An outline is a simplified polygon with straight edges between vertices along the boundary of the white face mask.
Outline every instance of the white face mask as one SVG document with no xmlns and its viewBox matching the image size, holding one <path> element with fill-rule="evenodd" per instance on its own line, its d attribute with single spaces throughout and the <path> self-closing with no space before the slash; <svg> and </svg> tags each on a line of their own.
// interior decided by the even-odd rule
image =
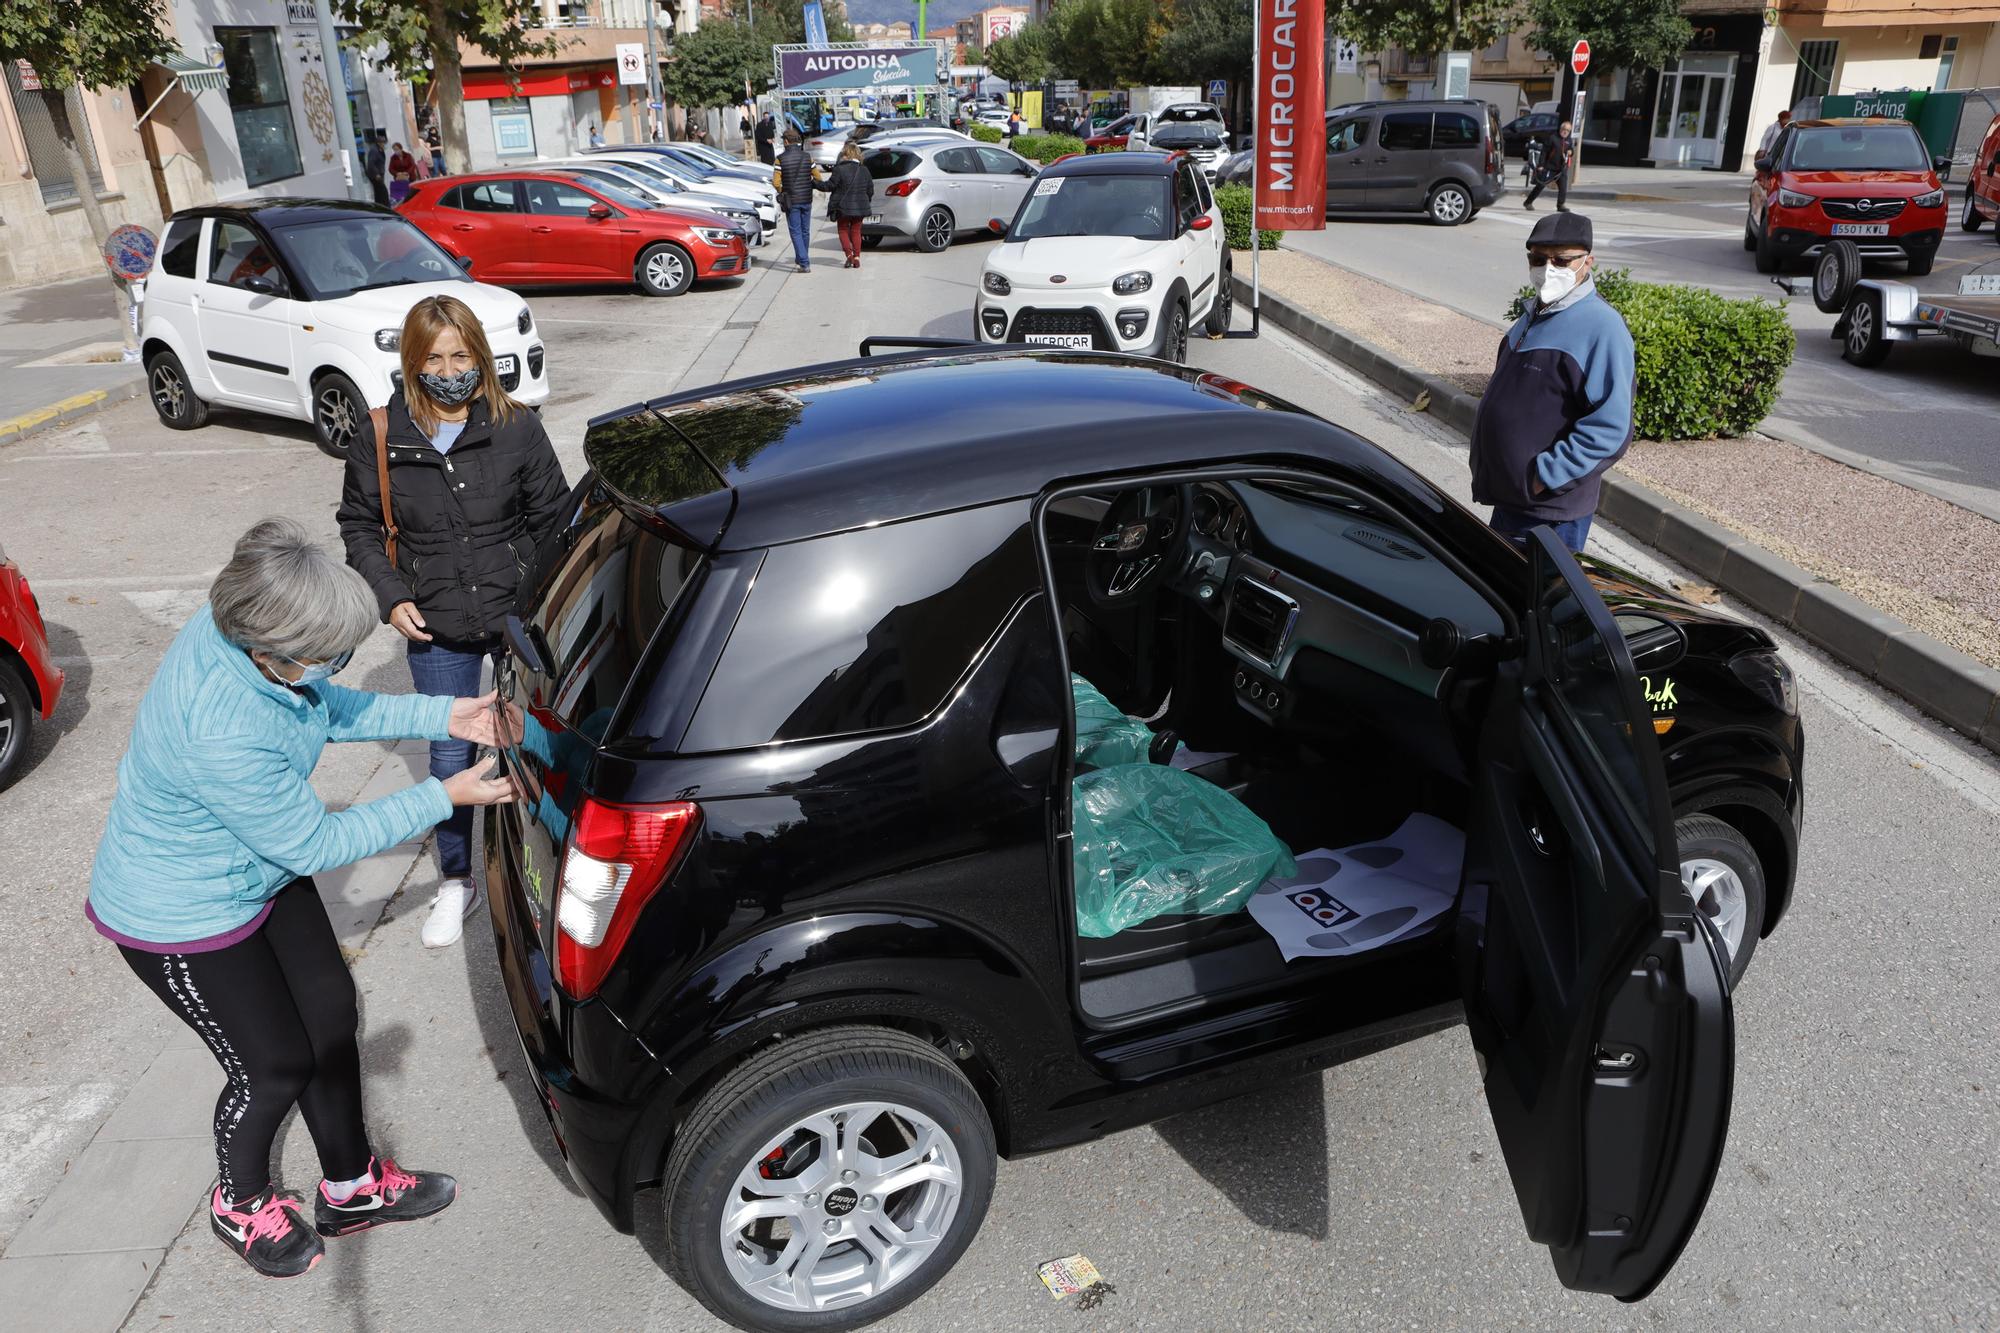
<svg viewBox="0 0 2000 1333">
<path fill-rule="evenodd" d="M 1554 304 L 1570 294 L 1581 281 L 1581 270 L 1585 260 L 1569 267 L 1565 267 L 1544 263 L 1531 264 L 1531 277 L 1536 287 L 1540 303 L 1544 305 Z"/>
</svg>

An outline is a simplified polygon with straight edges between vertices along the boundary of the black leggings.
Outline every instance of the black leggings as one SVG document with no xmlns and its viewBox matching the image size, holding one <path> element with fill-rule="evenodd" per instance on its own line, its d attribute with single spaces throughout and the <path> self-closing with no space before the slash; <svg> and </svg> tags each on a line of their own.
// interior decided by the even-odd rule
<svg viewBox="0 0 2000 1333">
<path fill-rule="evenodd" d="M 242 1202 L 268 1186 L 270 1153 L 282 1119 L 296 1102 L 316 1145 L 326 1179 L 352 1180 L 368 1170 L 371 1156 L 362 1115 L 355 987 L 311 878 L 288 884 L 274 899 L 269 916 L 253 935 L 224 949 L 188 954 L 156 954 L 121 946 L 121 953 L 138 976 L 205 1041 L 228 1077 L 215 1110 L 214 1129 L 222 1190 L 227 1201 Z"/>
</svg>

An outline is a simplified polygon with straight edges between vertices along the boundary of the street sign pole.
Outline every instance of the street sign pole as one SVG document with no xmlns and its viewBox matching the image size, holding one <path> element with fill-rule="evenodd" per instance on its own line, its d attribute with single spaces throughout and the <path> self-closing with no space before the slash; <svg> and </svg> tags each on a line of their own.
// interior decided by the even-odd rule
<svg viewBox="0 0 2000 1333">
<path fill-rule="evenodd" d="M 1261 300 L 1260 265 L 1261 247 L 1261 231 L 1256 207 L 1257 175 L 1257 161 L 1263 150 L 1261 112 L 1264 79 L 1261 66 L 1262 0 L 1251 0 L 1253 41 L 1251 107 L 1252 145 L 1250 231 L 1252 258 L 1252 278 L 1251 327 L 1247 336 L 1256 339 L 1260 330 Z"/>
<path fill-rule="evenodd" d="M 336 133 L 347 194 L 351 199 L 362 200 L 372 199 L 372 193 L 362 178 L 360 163 L 353 161 L 355 138 L 345 74 L 345 66 L 331 12 L 331 0 L 315 0 L 314 10 L 333 107 Z"/>
<path fill-rule="evenodd" d="M 1585 90 L 1583 80 L 1591 62 L 1591 48 L 1587 39 L 1580 38 L 1572 48 L 1570 64 L 1573 75 L 1574 91 L 1571 112 L 1569 118 L 1572 125 L 1572 155 L 1569 170 L 1568 184 L 1573 188 L 1579 178 L 1584 137 Z"/>
<path fill-rule="evenodd" d="M 650 127 L 654 103 L 660 104 L 658 113 L 662 127 L 661 139 L 665 137 L 664 132 L 665 112 L 663 90 L 660 85 L 657 46 L 657 25 L 658 5 L 657 0 L 646 0 L 647 20 L 647 105 L 645 119 L 649 126 L 647 136 L 649 140 L 653 137 Z"/>
<path fill-rule="evenodd" d="M 917 8 L 917 30 L 913 37 L 913 42 L 920 43 L 929 41 L 927 26 L 927 0 L 916 0 Z M 920 89 L 916 92 L 916 111 L 919 116 L 926 114 L 926 96 L 924 91 Z"/>
</svg>

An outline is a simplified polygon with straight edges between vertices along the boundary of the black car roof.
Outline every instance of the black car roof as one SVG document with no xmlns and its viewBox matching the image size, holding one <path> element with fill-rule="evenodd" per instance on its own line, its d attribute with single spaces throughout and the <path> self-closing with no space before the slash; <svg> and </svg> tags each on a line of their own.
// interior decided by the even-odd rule
<svg viewBox="0 0 2000 1333">
<path fill-rule="evenodd" d="M 967 347 L 963 350 L 862 358 L 727 383 L 641 404 L 590 421 L 585 459 L 611 489 L 706 545 L 726 523 L 718 550 L 755 549 L 866 526 L 1036 495 L 1062 479 L 1189 465 L 1252 461 L 1301 464 L 1384 481 L 1404 494 L 1421 493 L 1442 510 L 1443 497 L 1388 455 L 1340 427 L 1224 376 L 1130 356 Z"/>
<path fill-rule="evenodd" d="M 369 202 L 335 199 L 270 197 L 208 204 L 177 210 L 170 220 L 201 217 L 242 218 L 254 221 L 296 223 L 321 221 L 360 213 L 399 217 L 392 209 Z"/>
<path fill-rule="evenodd" d="M 1043 169 L 1043 176 L 1170 175 L 1173 169 L 1169 154 L 1141 150 L 1100 154 L 1077 155 L 1060 160 Z"/>
</svg>

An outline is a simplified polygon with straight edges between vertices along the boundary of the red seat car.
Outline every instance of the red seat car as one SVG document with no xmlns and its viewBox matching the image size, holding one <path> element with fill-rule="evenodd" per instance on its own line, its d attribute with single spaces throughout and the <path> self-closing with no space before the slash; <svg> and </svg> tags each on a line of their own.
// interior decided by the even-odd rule
<svg viewBox="0 0 2000 1333">
<path fill-rule="evenodd" d="M 745 276 L 751 267 L 745 235 L 727 218 L 703 211 L 655 208 L 638 196 L 554 170 L 489 172 L 415 182 L 398 211 L 454 256 L 470 260 L 470 271 L 483 282 L 509 287 L 549 284 L 634 283 L 649 296 L 677 296 L 697 280 Z"/>
<path fill-rule="evenodd" d="M 1756 159 L 1743 247 L 1755 253 L 1758 272 L 1775 273 L 1787 263 L 1817 255 L 1832 238 L 1850 238 L 1865 259 L 1902 259 L 1912 277 L 1930 273 L 1948 216 L 1940 172 L 1949 165 L 1947 159 L 1934 158 L 1913 125 L 1905 121 L 1870 118 L 1791 121 L 1767 157 Z"/>
<path fill-rule="evenodd" d="M 1084 141 L 1086 152 L 1098 152 L 1110 148 L 1125 148 L 1131 131 L 1137 120 L 1137 115 L 1128 114 L 1111 123 L 1100 133 L 1088 136 Z"/>
<path fill-rule="evenodd" d="M 1996 117 L 1989 126 L 1971 165 L 1970 176 L 1966 185 L 1961 222 L 1962 229 L 1968 232 L 1977 231 L 1985 220 L 1996 223 L 1994 234 L 1996 241 L 2000 241 L 2000 117 Z"/>
<path fill-rule="evenodd" d="M 45 626 L 36 600 L 19 568 L 0 550 L 0 790 L 8 786 L 25 761 L 35 720 L 52 717 L 64 682 L 64 673 L 56 667 L 49 653 Z"/>
</svg>

